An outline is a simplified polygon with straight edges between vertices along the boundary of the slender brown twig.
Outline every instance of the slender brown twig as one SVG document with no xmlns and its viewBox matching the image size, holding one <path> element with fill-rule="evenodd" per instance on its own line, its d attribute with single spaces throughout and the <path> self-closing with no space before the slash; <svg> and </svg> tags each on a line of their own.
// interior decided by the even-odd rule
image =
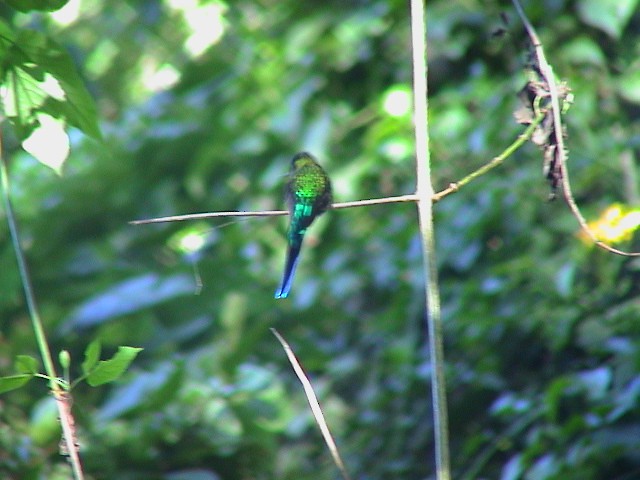
<svg viewBox="0 0 640 480">
<path fill-rule="evenodd" d="M 525 143 L 530 139 L 532 134 L 544 118 L 544 114 L 539 114 L 530 124 L 524 132 L 510 145 L 499 155 L 495 157 L 487 163 L 458 181 L 450 184 L 447 188 L 433 195 L 432 200 L 434 203 L 440 200 L 444 197 L 455 192 L 478 177 L 486 173 L 499 165 Z"/>
</svg>

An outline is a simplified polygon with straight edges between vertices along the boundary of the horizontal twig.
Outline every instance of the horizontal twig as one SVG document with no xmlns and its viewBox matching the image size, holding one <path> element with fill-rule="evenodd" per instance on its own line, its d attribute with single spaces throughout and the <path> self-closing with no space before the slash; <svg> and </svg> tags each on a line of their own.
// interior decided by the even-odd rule
<svg viewBox="0 0 640 480">
<path fill-rule="evenodd" d="M 285 210 L 273 210 L 269 211 L 228 211 L 188 214 L 147 219 L 130 221 L 130 225 L 135 225 L 181 221 L 203 219 L 221 217 L 238 217 L 261 216 L 277 216 L 288 215 L 289 212 Z M 338 203 L 332 204 L 331 209 L 337 209 L 359 207 L 371 205 L 391 203 L 410 202 L 415 202 L 418 197 L 414 194 L 397 196 Z"/>
</svg>

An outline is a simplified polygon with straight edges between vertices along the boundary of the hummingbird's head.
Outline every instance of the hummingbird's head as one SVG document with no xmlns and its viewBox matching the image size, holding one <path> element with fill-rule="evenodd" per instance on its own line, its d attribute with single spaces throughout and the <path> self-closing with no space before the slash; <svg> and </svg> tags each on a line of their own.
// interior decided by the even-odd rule
<svg viewBox="0 0 640 480">
<path fill-rule="evenodd" d="M 292 160 L 291 164 L 292 170 L 296 170 L 306 165 L 310 164 L 317 163 L 315 159 L 312 155 L 307 152 L 300 152 L 295 155 Z"/>
</svg>

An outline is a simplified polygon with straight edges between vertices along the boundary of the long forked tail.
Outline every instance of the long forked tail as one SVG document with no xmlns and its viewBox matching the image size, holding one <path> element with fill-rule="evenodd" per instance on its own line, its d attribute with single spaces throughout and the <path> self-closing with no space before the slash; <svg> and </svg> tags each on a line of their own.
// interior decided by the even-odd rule
<svg viewBox="0 0 640 480">
<path fill-rule="evenodd" d="M 281 285 L 275 292 L 275 298 L 286 298 L 290 291 L 298 260 L 302 243 L 301 238 L 300 241 L 295 243 L 294 245 L 290 245 L 287 251 L 287 255 L 286 259 L 285 268 Z"/>
</svg>

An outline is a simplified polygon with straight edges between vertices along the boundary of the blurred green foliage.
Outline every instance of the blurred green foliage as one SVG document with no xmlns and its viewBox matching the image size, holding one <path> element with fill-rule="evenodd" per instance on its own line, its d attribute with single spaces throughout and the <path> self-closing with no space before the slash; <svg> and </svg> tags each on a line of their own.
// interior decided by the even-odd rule
<svg viewBox="0 0 640 480">
<path fill-rule="evenodd" d="M 103 143 L 70 130 L 72 149 L 62 179 L 19 149 L 20 134 L 3 125 L 14 203 L 39 305 L 54 352 L 69 350 L 72 376 L 81 376 L 85 348 L 98 337 L 108 358 L 123 344 L 144 348 L 118 385 L 75 388 L 73 405 L 87 478 L 150 479 L 316 479 L 337 477 L 300 387 L 269 327 L 276 327 L 290 343 L 313 381 L 353 478 L 435 478 L 420 248 L 414 207 L 398 204 L 330 212 L 311 229 L 292 293 L 286 301 L 273 300 L 285 253 L 285 220 L 272 218 L 130 226 L 129 220 L 193 212 L 283 208 L 282 180 L 292 154 L 305 148 L 317 155 L 333 179 L 336 201 L 411 193 L 415 182 L 410 114 L 389 107 L 389 97 L 400 101 L 411 86 L 409 15 L 406 3 L 394 0 L 303 2 L 288 0 L 70 2 L 62 12 L 40 13 L 29 9 L 54 10 L 61 2 L 33 1 L 0 6 L 1 17 L 14 30 L 32 29 L 54 39 L 70 53 L 97 104 Z M 577 236 L 578 226 L 562 201 L 547 203 L 540 151 L 530 144 L 504 164 L 436 205 L 437 247 L 445 328 L 453 478 L 629 480 L 640 476 L 640 262 L 604 253 Z M 637 174 L 640 145 L 640 15 L 637 0 L 545 0 L 523 2 L 558 76 L 572 88 L 576 101 L 567 114 L 569 162 L 575 196 L 588 219 L 595 219 L 613 202 L 637 208 L 640 202 Z M 527 57 L 525 37 L 508 1 L 427 1 L 431 149 L 437 190 L 493 158 L 523 130 L 512 119 Z M 58 452 L 59 428 L 45 384 L 36 381 L 0 397 L 0 477 L 17 479 L 68 478 L 67 465 Z M 0 374 L 11 375 L 16 355 L 37 355 L 5 222 L 0 222 Z M 510 19 L 505 36 L 495 36 L 504 10 Z M 638 235 L 620 247 L 640 250 Z"/>
</svg>

